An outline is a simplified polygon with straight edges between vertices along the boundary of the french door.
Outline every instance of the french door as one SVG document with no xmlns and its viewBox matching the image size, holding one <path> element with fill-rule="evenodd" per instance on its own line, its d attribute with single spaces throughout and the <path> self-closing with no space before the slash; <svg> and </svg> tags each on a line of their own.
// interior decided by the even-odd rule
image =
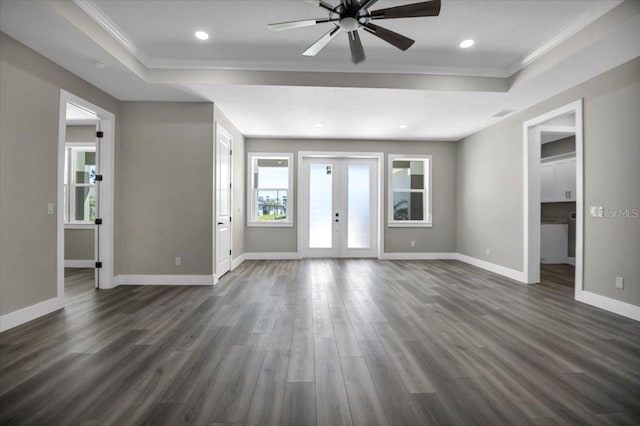
<svg viewBox="0 0 640 426">
<path fill-rule="evenodd" d="M 303 257 L 378 257 L 378 160 L 374 158 L 314 158 L 303 159 L 303 181 L 301 191 L 302 253 Z"/>
</svg>

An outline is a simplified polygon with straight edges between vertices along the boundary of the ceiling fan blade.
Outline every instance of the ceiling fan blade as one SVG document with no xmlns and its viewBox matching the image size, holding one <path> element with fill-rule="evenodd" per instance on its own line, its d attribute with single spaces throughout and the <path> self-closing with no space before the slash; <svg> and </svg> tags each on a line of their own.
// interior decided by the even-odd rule
<svg viewBox="0 0 640 426">
<path fill-rule="evenodd" d="M 405 51 L 415 43 L 416 41 L 397 33 L 382 27 L 370 23 L 366 23 L 362 24 L 362 28 L 368 32 L 374 35 L 398 48 Z"/>
<path fill-rule="evenodd" d="M 305 56 L 314 56 L 330 42 L 339 32 L 340 28 L 336 26 L 336 27 L 331 30 L 318 40 L 306 50 L 303 54 Z"/>
<path fill-rule="evenodd" d="M 306 0 L 307 2 L 319 7 L 323 8 L 329 11 L 334 12 L 335 8 L 328 3 L 323 0 Z"/>
<path fill-rule="evenodd" d="M 364 0 L 360 5 L 359 10 L 363 9 L 367 9 L 374 5 L 378 0 Z"/>
<path fill-rule="evenodd" d="M 410 17 L 439 16 L 441 6 L 441 0 L 432 0 L 424 2 L 382 9 L 370 12 L 369 17 L 373 19 L 409 18 Z"/>
<path fill-rule="evenodd" d="M 294 21 L 279 23 L 275 23 L 267 25 L 267 28 L 271 31 L 280 31 L 297 28 L 312 26 L 317 24 L 331 22 L 337 19 L 311 19 L 307 20 Z"/>
<path fill-rule="evenodd" d="M 365 55 L 362 43 L 357 30 L 356 31 L 352 31 L 348 33 L 350 49 L 351 51 L 352 62 L 355 64 L 359 63 L 365 60 Z"/>
</svg>

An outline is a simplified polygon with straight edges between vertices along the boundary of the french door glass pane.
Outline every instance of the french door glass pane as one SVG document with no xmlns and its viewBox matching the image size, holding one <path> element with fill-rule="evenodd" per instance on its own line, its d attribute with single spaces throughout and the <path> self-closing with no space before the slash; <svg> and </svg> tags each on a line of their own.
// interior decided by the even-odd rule
<svg viewBox="0 0 640 426">
<path fill-rule="evenodd" d="M 369 165 L 364 164 L 348 165 L 348 221 L 347 248 L 369 248 L 370 246 L 370 175 Z"/>
<path fill-rule="evenodd" d="M 332 214 L 333 166 L 330 164 L 310 164 L 309 179 L 309 248 L 331 248 L 333 235 L 332 228 Z"/>
<path fill-rule="evenodd" d="M 423 220 L 424 216 L 424 196 L 423 192 L 393 192 L 393 202 L 394 220 L 398 221 L 401 220 Z"/>
<path fill-rule="evenodd" d="M 85 186 L 83 187 L 74 187 L 75 205 L 74 220 L 83 222 L 96 220 L 96 190 L 95 186 Z"/>
</svg>

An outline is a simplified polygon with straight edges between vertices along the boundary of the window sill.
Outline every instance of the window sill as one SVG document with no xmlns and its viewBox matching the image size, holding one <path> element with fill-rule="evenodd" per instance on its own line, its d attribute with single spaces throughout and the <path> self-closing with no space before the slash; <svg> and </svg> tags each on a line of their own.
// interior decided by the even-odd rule
<svg viewBox="0 0 640 426">
<path fill-rule="evenodd" d="M 254 227 L 275 228 L 284 228 L 282 227 L 288 228 L 293 227 L 293 223 L 291 222 L 248 222 L 246 227 Z"/>
<path fill-rule="evenodd" d="M 392 228 L 416 228 L 420 227 L 429 228 L 433 227 L 433 223 L 401 223 L 395 222 L 393 223 L 389 223 L 388 222 L 387 227 Z"/>
<path fill-rule="evenodd" d="M 92 223 L 65 223 L 64 225 L 64 229 L 95 229 L 96 225 Z"/>
</svg>

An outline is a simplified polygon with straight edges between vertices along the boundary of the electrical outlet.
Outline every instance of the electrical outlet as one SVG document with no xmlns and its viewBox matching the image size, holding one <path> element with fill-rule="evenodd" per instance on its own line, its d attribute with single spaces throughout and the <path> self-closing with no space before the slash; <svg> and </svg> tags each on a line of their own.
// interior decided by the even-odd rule
<svg viewBox="0 0 640 426">
<path fill-rule="evenodd" d="M 486 255 L 489 256 L 490 256 L 491 252 L 490 253 L 490 248 L 487 247 L 486 250 Z"/>
<path fill-rule="evenodd" d="M 616 277 L 615 280 L 615 288 L 619 289 L 623 289 L 624 287 L 624 278 L 622 277 Z"/>
<path fill-rule="evenodd" d="M 181 257 L 176 257 L 175 260 L 175 265 L 178 266 L 182 266 L 182 264 Z"/>
<path fill-rule="evenodd" d="M 416 246 L 416 242 L 415 241 L 411 241 L 410 244 L 411 247 L 415 247 Z"/>
</svg>

